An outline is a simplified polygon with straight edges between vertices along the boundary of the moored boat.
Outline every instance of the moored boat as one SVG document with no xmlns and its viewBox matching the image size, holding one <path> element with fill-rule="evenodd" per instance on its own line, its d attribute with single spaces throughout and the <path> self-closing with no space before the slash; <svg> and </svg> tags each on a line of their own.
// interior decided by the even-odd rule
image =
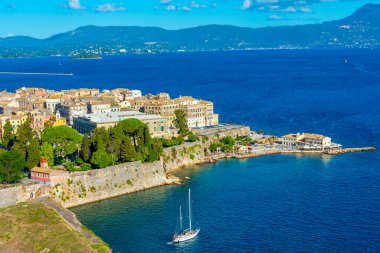
<svg viewBox="0 0 380 253">
<path fill-rule="evenodd" d="M 194 229 L 192 227 L 191 200 L 191 192 L 189 188 L 189 204 L 188 202 L 189 208 L 189 228 L 187 229 L 183 229 L 182 222 L 183 218 L 182 217 L 182 209 L 180 206 L 180 232 L 176 233 L 173 237 L 172 241 L 176 243 L 177 243 L 189 240 L 195 237 L 199 234 L 200 230 L 200 228 L 199 227 Z"/>
</svg>

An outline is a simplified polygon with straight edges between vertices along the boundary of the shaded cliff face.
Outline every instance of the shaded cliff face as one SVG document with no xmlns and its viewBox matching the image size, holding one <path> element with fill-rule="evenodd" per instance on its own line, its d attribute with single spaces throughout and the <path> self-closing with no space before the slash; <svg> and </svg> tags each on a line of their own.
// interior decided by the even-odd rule
<svg viewBox="0 0 380 253">
<path fill-rule="evenodd" d="M 167 183 L 167 179 L 162 161 L 146 164 L 142 164 L 139 160 L 138 162 L 128 163 L 109 167 L 104 169 L 85 172 L 79 172 L 71 173 L 68 178 L 63 178 L 50 190 L 50 197 L 60 203 L 65 207 L 72 207 L 113 197 L 166 184 Z"/>
</svg>

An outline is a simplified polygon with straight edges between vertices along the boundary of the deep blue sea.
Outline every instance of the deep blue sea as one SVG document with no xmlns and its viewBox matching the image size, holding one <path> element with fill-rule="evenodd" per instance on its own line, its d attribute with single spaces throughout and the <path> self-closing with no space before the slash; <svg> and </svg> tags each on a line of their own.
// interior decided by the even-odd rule
<svg viewBox="0 0 380 253">
<path fill-rule="evenodd" d="M 194 167 L 178 173 L 192 177 L 187 186 L 165 186 L 71 209 L 83 223 L 106 241 L 115 252 L 380 252 L 380 155 L 376 152 L 350 154 L 333 157 L 281 155 L 244 160 L 221 161 L 216 164 Z M 291 132 L 316 132 L 330 136 L 333 140 L 346 146 L 380 146 L 380 50 L 284 50 L 277 51 L 182 53 L 147 55 L 109 56 L 99 60 L 77 60 L 55 57 L 20 59 L 0 59 L 0 71 L 69 72 L 75 76 L 22 76 L 0 75 L 0 89 L 14 90 L 20 86 L 37 86 L 54 89 L 64 89 L 82 87 L 97 87 L 103 89 L 122 87 L 141 90 L 145 93 L 169 92 L 172 96 L 187 95 L 215 101 L 215 112 L 220 114 L 220 121 L 249 124 L 252 128 L 279 135 Z M 167 244 L 176 228 L 179 204 L 185 206 L 188 187 L 192 188 L 194 217 L 202 229 L 196 240 L 175 246 Z"/>
</svg>

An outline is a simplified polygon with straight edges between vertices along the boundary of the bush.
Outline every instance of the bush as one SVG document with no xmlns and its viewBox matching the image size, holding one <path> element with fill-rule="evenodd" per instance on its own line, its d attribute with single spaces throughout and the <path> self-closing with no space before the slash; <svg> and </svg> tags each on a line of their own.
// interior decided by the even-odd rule
<svg viewBox="0 0 380 253">
<path fill-rule="evenodd" d="M 198 135 L 197 137 L 194 133 L 190 132 L 188 136 L 188 140 L 186 141 L 190 142 L 194 142 L 199 140 Z"/>
<path fill-rule="evenodd" d="M 87 171 L 91 170 L 91 164 L 87 163 L 83 163 L 80 167 L 80 170 L 83 171 Z"/>
</svg>

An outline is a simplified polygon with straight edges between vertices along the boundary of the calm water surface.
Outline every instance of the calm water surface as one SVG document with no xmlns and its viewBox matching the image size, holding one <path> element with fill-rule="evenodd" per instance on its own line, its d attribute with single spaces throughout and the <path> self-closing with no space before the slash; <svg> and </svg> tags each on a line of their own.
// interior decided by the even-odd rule
<svg viewBox="0 0 380 253">
<path fill-rule="evenodd" d="M 240 161 L 232 160 L 190 169 L 179 173 L 192 177 L 188 185 L 161 187 L 72 209 L 83 223 L 108 242 L 115 252 L 380 252 L 380 157 L 378 152 L 351 154 L 334 157 L 308 156 L 299 157 L 291 155 L 265 157 Z M 154 93 L 165 91 L 173 96 L 188 95 L 213 100 L 222 122 L 232 122 L 249 124 L 254 128 L 281 135 L 289 132 L 317 132 L 331 136 L 333 140 L 348 146 L 377 146 L 380 138 L 380 50 L 302 50 L 296 51 L 270 51 L 117 56 L 107 57 L 101 60 L 73 60 L 61 57 L 62 66 L 58 65 L 58 58 L 10 59 L 0 59 L 0 71 L 63 72 L 73 72 L 75 76 L 22 76 L 0 75 L 0 89 L 12 90 L 22 85 L 61 89 L 81 87 L 97 87 L 102 88 L 126 87 Z M 201 234 L 193 241 L 177 246 L 167 244 L 175 230 L 179 205 L 186 206 L 186 196 L 189 186 L 192 190 L 194 218 L 201 227 Z"/>
</svg>

